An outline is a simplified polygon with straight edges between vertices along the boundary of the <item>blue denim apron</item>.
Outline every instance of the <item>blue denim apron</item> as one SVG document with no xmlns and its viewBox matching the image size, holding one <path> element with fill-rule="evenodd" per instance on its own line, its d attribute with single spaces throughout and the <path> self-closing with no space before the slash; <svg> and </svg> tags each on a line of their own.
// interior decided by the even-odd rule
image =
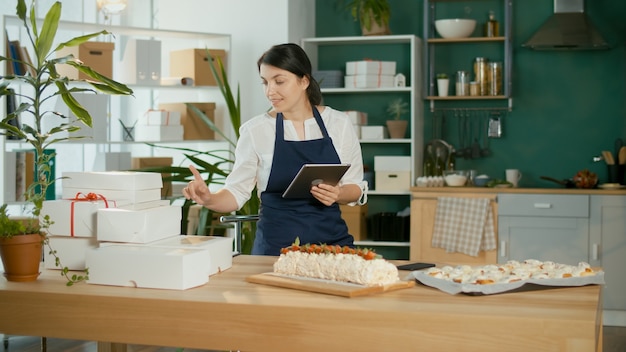
<svg viewBox="0 0 626 352">
<path fill-rule="evenodd" d="M 314 117 L 321 130 L 323 136 L 321 139 L 301 141 L 287 141 L 284 137 L 283 114 L 278 112 L 276 119 L 276 133 L 273 160 L 266 190 L 261 195 L 260 219 L 258 223 L 252 254 L 259 255 L 280 255 L 280 249 L 291 245 L 297 236 L 301 243 L 319 243 L 345 245 L 353 246 L 353 238 L 348 232 L 347 226 L 342 218 L 338 204 L 327 206 L 312 197 L 300 199 L 286 199 L 281 196 L 304 163 L 315 163 L 338 164 L 340 160 L 319 113 L 313 106 Z"/>
</svg>

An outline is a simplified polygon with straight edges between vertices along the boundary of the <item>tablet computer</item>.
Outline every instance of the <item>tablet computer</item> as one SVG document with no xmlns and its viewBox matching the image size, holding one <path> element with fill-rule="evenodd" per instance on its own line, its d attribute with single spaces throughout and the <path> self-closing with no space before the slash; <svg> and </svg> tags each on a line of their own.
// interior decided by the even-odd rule
<svg viewBox="0 0 626 352">
<path fill-rule="evenodd" d="M 304 164 L 294 178 L 282 196 L 284 198 L 307 198 L 311 197 L 310 191 L 312 186 L 322 183 L 328 184 L 333 186 L 337 185 L 350 166 L 350 164 Z"/>
</svg>

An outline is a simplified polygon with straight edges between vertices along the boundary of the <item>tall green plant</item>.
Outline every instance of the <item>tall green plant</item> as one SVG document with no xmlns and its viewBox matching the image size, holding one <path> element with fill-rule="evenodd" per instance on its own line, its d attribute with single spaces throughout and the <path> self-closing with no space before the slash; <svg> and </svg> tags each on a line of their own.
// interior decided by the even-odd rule
<svg viewBox="0 0 626 352">
<path fill-rule="evenodd" d="M 233 140 L 199 109 L 194 104 L 187 104 L 187 108 L 231 145 L 229 150 L 218 150 L 202 151 L 186 148 L 161 146 L 149 144 L 154 147 L 171 149 L 182 151 L 186 159 L 194 163 L 196 168 L 204 177 L 206 184 L 223 184 L 234 162 L 234 155 L 232 151 L 236 146 L 242 121 L 241 116 L 240 90 L 238 85 L 235 96 L 228 81 L 228 76 L 222 61 L 216 55 L 214 63 L 208 48 L 206 52 L 211 71 L 216 79 L 216 83 L 225 101 L 228 111 L 232 128 L 237 139 Z M 172 174 L 165 180 L 184 182 L 194 178 L 187 166 L 176 166 L 174 167 L 158 167 L 141 169 L 145 171 L 150 171 Z M 251 252 L 256 230 L 256 222 L 244 222 L 242 226 L 242 253 L 247 254 Z M 259 213 L 260 201 L 255 187 L 249 200 L 236 213 L 240 215 L 255 215 Z M 200 216 L 197 234 L 204 235 L 214 216 L 214 212 L 206 208 L 202 208 Z M 189 208 L 194 202 L 186 200 L 183 206 L 183 227 L 187 223 Z M 213 163 L 206 160 L 213 159 Z M 223 157 L 224 153 L 229 157 Z"/>
<path fill-rule="evenodd" d="M 97 93 L 121 95 L 132 95 L 133 91 L 125 85 L 117 82 L 97 72 L 72 55 L 56 57 L 56 52 L 64 48 L 77 46 L 101 35 L 109 35 L 108 30 L 77 37 L 53 47 L 60 22 L 62 6 L 60 1 L 55 2 L 46 14 L 39 29 L 35 8 L 35 1 L 33 0 L 29 10 L 24 0 L 17 0 L 16 16 L 21 20 L 29 43 L 34 55 L 32 63 L 8 57 L 0 56 L 0 61 L 16 62 L 29 68 L 24 75 L 5 75 L 0 82 L 0 95 L 19 97 L 20 105 L 0 121 L 0 128 L 5 130 L 7 135 L 14 136 L 26 141 L 35 151 L 36 158 L 35 163 L 36 176 L 33 184 L 29 186 L 25 194 L 27 201 L 33 205 L 33 215 L 39 218 L 48 187 L 55 181 L 51 175 L 50 161 L 56 154 L 44 152 L 55 143 L 82 138 L 71 135 L 81 127 L 70 123 L 67 117 L 57 112 L 45 110 L 45 104 L 55 98 L 60 98 L 69 109 L 84 126 L 92 127 L 92 115 L 74 98 L 73 93 Z M 73 79 L 60 75 L 57 70 L 57 65 L 69 65 L 86 75 L 89 79 Z M 44 119 L 61 115 L 63 122 L 48 129 L 44 129 Z M 33 123 L 22 123 L 21 129 L 10 122 L 23 114 L 31 115 Z M 84 280 L 87 276 L 76 276 L 70 277 L 67 268 L 63 268 L 62 273 L 68 280 L 68 285 Z M 46 245 L 57 260 L 57 266 L 62 266 L 55 252 L 50 246 L 48 237 L 44 236 Z M 43 215 L 42 227 L 44 232 L 53 220 Z M 88 84 L 92 88 L 85 88 L 77 85 L 78 82 Z M 10 88 L 14 84 L 22 89 L 18 91 Z"/>
</svg>

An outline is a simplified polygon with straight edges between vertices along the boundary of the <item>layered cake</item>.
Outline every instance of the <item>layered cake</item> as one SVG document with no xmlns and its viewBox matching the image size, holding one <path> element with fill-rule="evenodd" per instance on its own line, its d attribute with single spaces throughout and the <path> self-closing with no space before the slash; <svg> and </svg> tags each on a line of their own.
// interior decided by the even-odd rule
<svg viewBox="0 0 626 352">
<path fill-rule="evenodd" d="M 296 243 L 291 246 L 281 250 L 281 255 L 274 264 L 274 272 L 288 276 L 312 278 L 354 283 L 369 286 L 384 285 L 396 283 L 399 279 L 397 267 L 387 261 L 370 249 L 351 248 L 346 246 L 337 246 L 310 244 L 302 245 Z"/>
</svg>

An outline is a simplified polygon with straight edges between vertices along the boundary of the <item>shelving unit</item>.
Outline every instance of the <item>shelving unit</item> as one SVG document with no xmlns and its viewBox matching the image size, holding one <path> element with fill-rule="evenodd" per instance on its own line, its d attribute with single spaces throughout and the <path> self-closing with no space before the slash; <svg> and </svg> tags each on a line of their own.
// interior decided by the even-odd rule
<svg viewBox="0 0 626 352">
<path fill-rule="evenodd" d="M 302 39 L 302 46 L 309 56 L 314 70 L 340 70 L 345 73 L 345 61 L 356 61 L 368 58 L 385 61 L 397 61 L 397 73 L 403 73 L 407 79 L 407 87 L 355 89 L 351 88 L 322 88 L 325 103 L 337 109 L 358 110 L 368 112 L 368 125 L 384 125 L 387 119 L 384 115 L 386 104 L 394 98 L 403 97 L 410 103 L 410 112 L 408 138 L 399 139 L 361 140 L 364 164 L 370 166 L 373 172 L 373 155 L 403 155 L 410 156 L 411 186 L 417 175 L 421 174 L 423 154 L 423 107 L 421 74 L 421 39 L 413 35 L 389 35 L 385 36 L 371 36 L 308 38 Z M 369 198 L 368 205 L 370 214 L 403 209 L 410 205 L 410 192 L 388 192 L 372 190 L 368 192 Z M 410 242 L 376 241 L 360 241 L 356 245 L 383 247 L 400 247 L 408 249 Z"/>
<path fill-rule="evenodd" d="M 512 12 L 513 0 L 490 0 L 495 4 L 502 1 L 502 12 L 505 20 L 500 24 L 504 35 L 495 37 L 474 37 L 451 39 L 437 38 L 434 23 L 436 19 L 436 3 L 486 3 L 486 0 L 424 0 L 424 12 L 423 31 L 426 42 L 424 50 L 424 60 L 426 64 L 424 85 L 425 99 L 429 101 L 431 112 L 436 109 L 436 102 L 459 101 L 492 101 L 499 100 L 506 101 L 507 110 L 512 110 L 512 84 L 511 80 L 512 64 Z M 446 97 L 435 96 L 436 72 L 436 48 L 440 46 L 467 45 L 490 45 L 492 44 L 503 45 L 503 95 L 491 96 L 458 96 L 450 95 Z M 477 19 L 477 28 L 482 25 L 481 20 Z M 454 86 L 454 81 L 451 76 L 450 85 Z"/>
<path fill-rule="evenodd" d="M 221 113 L 225 110 L 219 88 L 210 86 L 172 86 L 128 84 L 135 91 L 134 96 L 110 96 L 106 115 L 107 141 L 96 141 L 87 139 L 57 143 L 53 147 L 57 152 L 57 177 L 63 171 L 90 171 L 95 157 L 103 152 L 130 152 L 132 156 L 148 157 L 153 156 L 174 156 L 174 164 L 183 160 L 183 153 L 162 149 L 156 150 L 143 142 L 133 142 L 123 141 L 122 130 L 119 120 L 130 126 L 141 114 L 150 109 L 157 109 L 159 104 L 177 102 L 216 102 L 216 122 L 219 127 L 227 129 L 228 119 L 221 118 Z M 116 43 L 113 53 L 113 79 L 126 84 L 120 73 L 123 62 L 126 43 L 131 39 L 154 39 L 161 41 L 161 77 L 169 77 L 169 55 L 170 51 L 194 48 L 221 49 L 227 51 L 226 68 L 230 72 L 231 35 L 225 34 L 145 28 L 65 21 L 60 21 L 56 40 L 63 42 L 79 35 L 106 30 L 112 34 L 96 40 Z M 203 150 L 214 149 L 229 149 L 227 142 L 216 140 L 182 140 L 169 142 L 155 142 L 159 145 L 181 147 Z M 26 43 L 28 39 L 24 31 L 21 20 L 14 16 L 0 16 L 0 27 L 4 29 L 11 39 Z M 4 165 L 4 154 L 8 151 L 30 147 L 26 142 L 7 140 L 3 134 L 0 138 L 0 164 Z M 4 39 L 0 43 L 0 52 L 6 53 L 6 43 Z M 0 190 L 0 203 L 6 199 L 3 186 Z M 0 66 L 0 75 L 5 73 L 5 64 Z M 4 172 L 0 176 L 0 183 L 4 184 Z M 7 108 L 2 97 L 2 112 Z M 50 109 L 53 110 L 55 102 L 51 102 Z M 19 90 L 23 88 L 16 84 L 15 88 Z M 23 116 L 24 121 L 29 121 Z"/>
</svg>

